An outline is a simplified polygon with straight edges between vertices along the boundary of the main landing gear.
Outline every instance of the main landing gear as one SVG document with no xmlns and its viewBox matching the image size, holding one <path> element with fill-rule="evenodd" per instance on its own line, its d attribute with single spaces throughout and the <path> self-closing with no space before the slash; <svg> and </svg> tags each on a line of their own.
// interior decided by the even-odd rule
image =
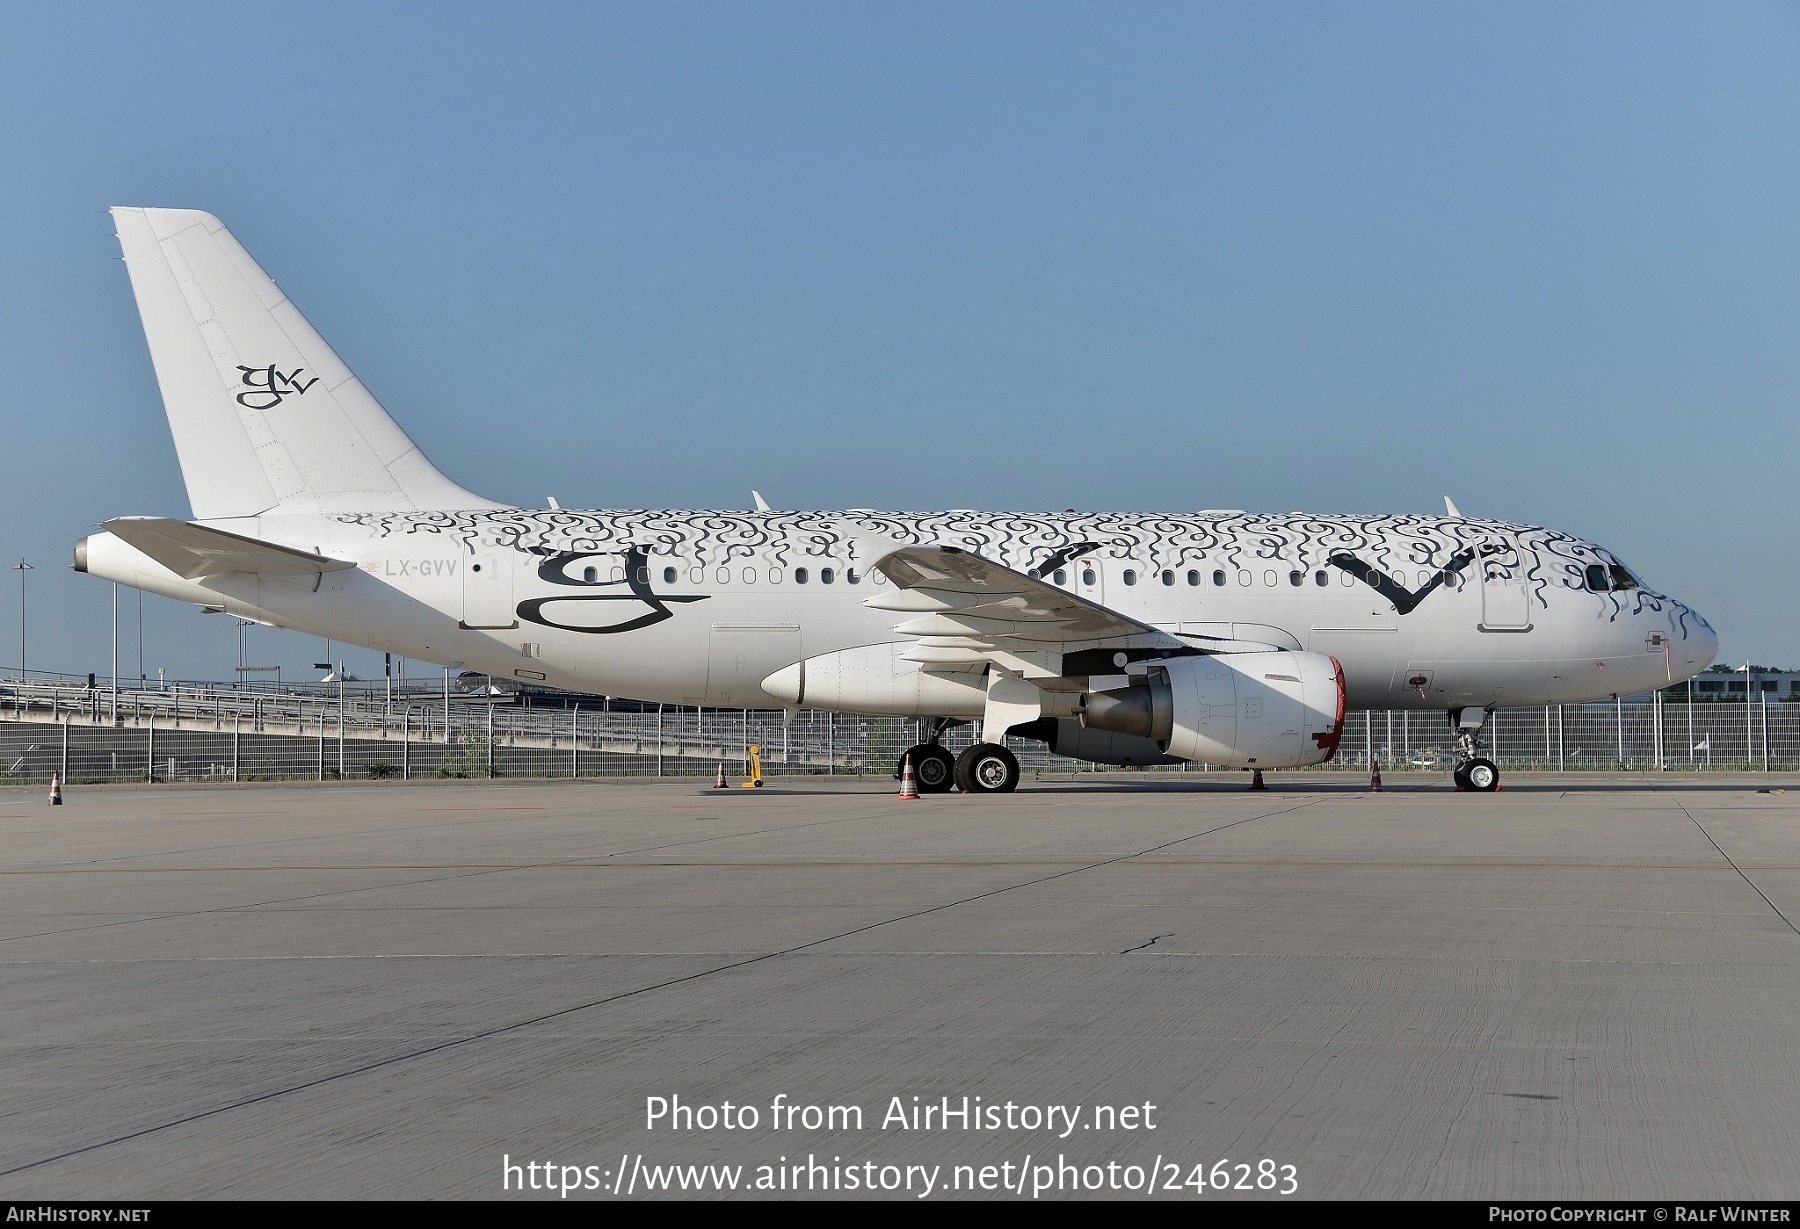
<svg viewBox="0 0 1800 1229">
<path fill-rule="evenodd" d="M 1494 761 L 1479 754 L 1481 746 L 1479 734 L 1485 723 L 1487 711 L 1479 706 L 1449 710 L 1449 720 L 1456 733 L 1457 757 L 1452 777 L 1458 791 L 1493 792 L 1499 790 L 1500 772 Z"/>
<path fill-rule="evenodd" d="M 896 779 L 901 776 L 906 756 L 910 754 L 915 782 L 920 794 L 949 792 L 957 789 L 971 793 L 1014 792 L 1019 784 L 1021 773 L 1017 758 L 1002 745 L 980 742 L 954 756 L 938 742 L 946 729 L 957 722 L 940 718 L 933 721 L 930 741 L 913 746 L 905 752 L 896 768 Z"/>
<path fill-rule="evenodd" d="M 957 758 L 939 744 L 942 735 L 952 723 L 945 718 L 933 719 L 929 741 L 910 747 L 902 756 L 896 768 L 895 776 L 897 780 L 902 776 L 906 756 L 911 755 L 915 784 L 921 794 L 950 792 L 953 788 L 957 788 L 956 773 Z"/>
<path fill-rule="evenodd" d="M 954 776 L 957 786 L 970 793 L 1000 792 L 1014 792 L 1020 780 L 1020 768 L 1016 757 L 1002 745 L 989 743 L 978 743 L 966 749 L 957 757 Z"/>
</svg>

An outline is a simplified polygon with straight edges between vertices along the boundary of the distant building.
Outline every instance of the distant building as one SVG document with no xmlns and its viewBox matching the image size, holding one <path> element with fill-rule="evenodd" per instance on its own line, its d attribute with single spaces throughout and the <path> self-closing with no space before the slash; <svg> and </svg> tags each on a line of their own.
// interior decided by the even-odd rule
<svg viewBox="0 0 1800 1229">
<path fill-rule="evenodd" d="M 1691 679 L 1695 701 L 1736 699 L 1742 702 L 1746 697 L 1746 679 L 1741 669 L 1730 673 L 1712 670 L 1702 673 Z M 1800 672 L 1784 671 L 1758 671 L 1750 673 L 1750 694 L 1763 693 L 1770 702 L 1791 700 L 1800 701 Z"/>
</svg>

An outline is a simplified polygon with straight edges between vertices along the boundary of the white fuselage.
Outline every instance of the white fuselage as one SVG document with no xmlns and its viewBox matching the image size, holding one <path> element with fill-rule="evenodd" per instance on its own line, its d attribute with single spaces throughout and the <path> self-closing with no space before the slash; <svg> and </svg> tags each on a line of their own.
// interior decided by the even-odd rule
<svg viewBox="0 0 1800 1229">
<path fill-rule="evenodd" d="M 269 624 L 509 678 L 654 701 L 739 707 L 773 706 L 760 681 L 795 661 L 908 638 L 893 629 L 903 616 L 863 605 L 890 585 L 871 564 L 897 545 L 952 545 L 1022 572 L 1061 562 L 1043 577 L 1075 594 L 1171 633 L 1329 653 L 1342 663 L 1351 707 L 1486 708 L 1589 700 L 1663 687 L 1706 668 L 1717 650 L 1717 635 L 1691 607 L 1635 583 L 1612 557 L 1589 542 L 1541 528 L 1447 516 L 1186 515 L 672 511 L 579 512 L 506 510 L 278 516 L 207 522 L 227 531 L 354 562 L 356 569 L 302 577 L 259 577 L 236 572 L 185 581 L 108 533 L 88 539 L 90 573 Z M 919 716 L 979 716 L 979 698 L 971 698 L 972 712 L 922 711 Z"/>
</svg>

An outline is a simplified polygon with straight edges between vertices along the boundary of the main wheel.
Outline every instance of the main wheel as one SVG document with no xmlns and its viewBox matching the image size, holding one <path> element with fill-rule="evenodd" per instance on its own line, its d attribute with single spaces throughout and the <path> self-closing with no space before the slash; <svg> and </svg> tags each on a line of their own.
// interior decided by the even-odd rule
<svg viewBox="0 0 1800 1229">
<path fill-rule="evenodd" d="M 955 757 L 941 746 L 934 744 L 920 744 L 912 747 L 902 756 L 896 771 L 896 779 L 903 775 L 906 755 L 911 755 L 915 785 L 921 793 L 933 793 L 948 792 L 954 787 Z"/>
<path fill-rule="evenodd" d="M 1481 792 L 1493 792 L 1498 789 L 1500 773 L 1496 763 L 1485 758 L 1478 758 L 1469 762 L 1464 769 L 1464 778 L 1470 789 Z"/>
<path fill-rule="evenodd" d="M 1013 792 L 1017 787 L 1021 775 L 1017 760 L 1010 751 L 998 744 L 978 743 L 963 751 L 955 763 L 954 779 L 957 786 L 970 793 L 995 792 Z"/>
</svg>

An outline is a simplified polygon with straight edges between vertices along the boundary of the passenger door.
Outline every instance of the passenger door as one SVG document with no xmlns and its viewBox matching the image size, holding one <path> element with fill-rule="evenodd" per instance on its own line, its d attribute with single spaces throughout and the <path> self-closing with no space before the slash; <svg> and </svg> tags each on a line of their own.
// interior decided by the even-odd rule
<svg viewBox="0 0 1800 1229">
<path fill-rule="evenodd" d="M 1526 632 L 1531 630 L 1530 611 L 1530 588 L 1522 557 L 1515 542 L 1510 536 L 1490 535 L 1479 544 L 1477 561 L 1481 575 L 1483 610 L 1480 628 L 1484 631 Z"/>
</svg>

